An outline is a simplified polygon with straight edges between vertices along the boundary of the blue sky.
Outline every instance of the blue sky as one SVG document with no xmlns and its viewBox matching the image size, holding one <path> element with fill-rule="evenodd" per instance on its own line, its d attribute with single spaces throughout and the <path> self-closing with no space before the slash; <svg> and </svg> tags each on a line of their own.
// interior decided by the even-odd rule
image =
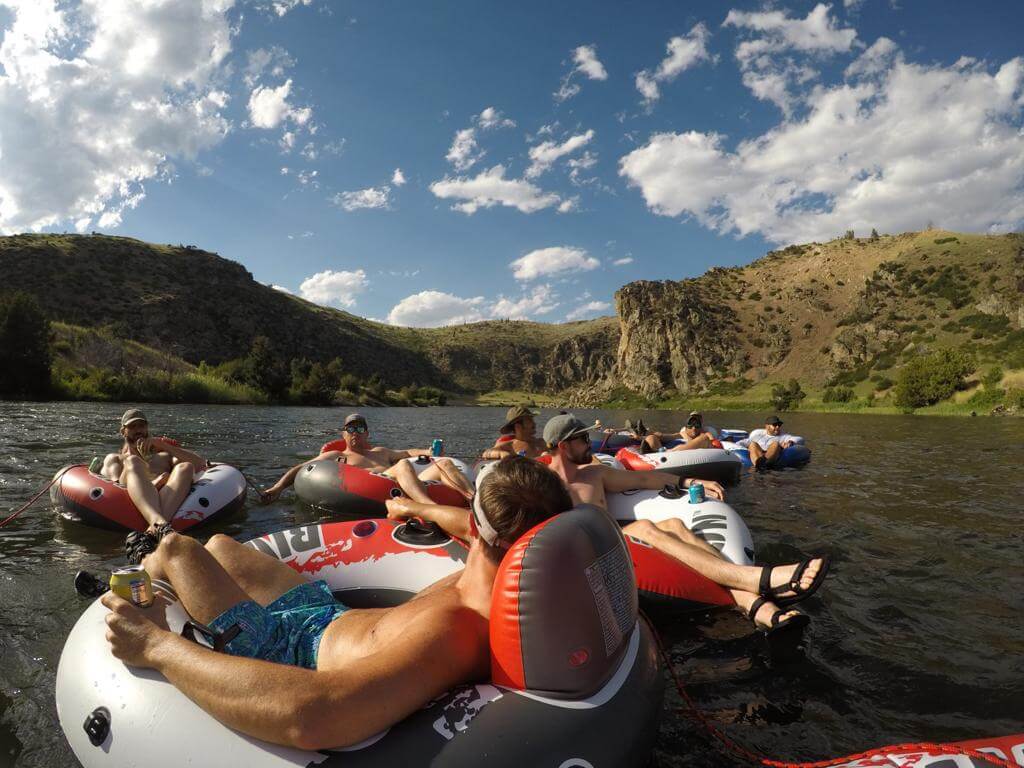
<svg viewBox="0 0 1024 768">
<path fill-rule="evenodd" d="M 54 5 L 44 0 L 0 0 L 0 231 L 99 231 L 159 242 L 192 243 L 243 263 L 257 280 L 357 314 L 400 324 L 433 325 L 504 316 L 557 322 L 612 312 L 613 291 L 629 280 L 693 277 L 713 266 L 747 263 L 777 245 L 834 237 L 846 230 L 895 232 L 935 226 L 972 231 L 1008 231 L 1024 223 L 1024 52 L 1019 35 L 1024 9 L 1019 3 L 864 0 L 820 3 L 454 3 L 186 0 L 92 0 Z"/>
</svg>

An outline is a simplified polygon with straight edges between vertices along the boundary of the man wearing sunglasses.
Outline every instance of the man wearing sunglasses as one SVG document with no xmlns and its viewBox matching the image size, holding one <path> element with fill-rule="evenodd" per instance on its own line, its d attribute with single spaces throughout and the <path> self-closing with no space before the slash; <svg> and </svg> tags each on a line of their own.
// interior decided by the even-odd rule
<svg viewBox="0 0 1024 768">
<path fill-rule="evenodd" d="M 284 562 L 218 533 L 204 546 L 191 538 L 170 533 L 142 563 L 154 579 L 168 580 L 193 620 L 208 625 L 220 653 L 168 631 L 163 598 L 144 610 L 109 592 L 100 599 L 109 610 L 107 635 L 113 654 L 130 666 L 155 669 L 208 713 L 227 726 L 255 738 L 305 750 L 320 750 L 356 744 L 403 720 L 455 685 L 488 679 L 491 671 L 489 624 L 494 580 L 505 552 L 524 532 L 573 506 L 562 484 L 542 465 L 521 457 L 509 457 L 498 463 L 481 484 L 465 568 L 430 585 L 411 600 L 390 608 L 356 609 L 337 602 L 324 582 L 307 582 Z"/>
<path fill-rule="evenodd" d="M 371 445 L 368 423 L 364 416 L 358 413 L 351 413 L 345 419 L 342 426 L 345 445 L 344 450 L 329 450 L 318 455 L 310 461 L 342 457 L 348 465 L 387 475 L 398 484 L 407 497 L 418 503 L 433 504 L 422 481 L 437 480 L 456 489 L 468 500 L 473 496 L 472 486 L 450 459 L 443 457 L 438 458 L 418 476 L 410 463 L 405 459 L 432 454 L 430 449 L 415 449 L 397 450 Z M 303 462 L 287 471 L 273 486 L 261 492 L 261 500 L 265 503 L 273 502 L 286 488 L 291 486 L 299 472 L 308 462 Z"/>
<path fill-rule="evenodd" d="M 656 523 L 644 520 L 628 524 L 623 528 L 624 532 L 679 560 L 698 573 L 730 590 L 739 608 L 763 631 L 772 632 L 783 629 L 797 631 L 806 626 L 808 619 L 799 611 L 783 609 L 769 598 L 778 598 L 783 606 L 809 596 L 820 584 L 828 567 L 824 558 L 814 558 L 804 563 L 771 567 L 739 566 L 725 560 L 719 551 L 693 533 L 679 519 L 672 518 Z M 564 482 L 575 505 L 588 504 L 607 511 L 607 494 L 638 489 L 660 490 L 667 486 L 687 488 L 694 482 L 702 483 L 709 498 L 724 499 L 724 490 L 718 483 L 706 480 L 682 479 L 671 474 L 654 471 L 635 472 L 589 463 L 591 448 L 589 431 L 596 426 L 586 424 L 572 414 L 554 416 L 544 427 L 543 436 L 553 456 L 550 467 Z"/>
</svg>

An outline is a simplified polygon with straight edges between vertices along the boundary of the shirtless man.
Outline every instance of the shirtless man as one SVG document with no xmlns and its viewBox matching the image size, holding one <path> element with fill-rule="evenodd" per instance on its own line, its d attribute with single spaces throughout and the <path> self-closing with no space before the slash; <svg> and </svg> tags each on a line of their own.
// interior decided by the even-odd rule
<svg viewBox="0 0 1024 768">
<path fill-rule="evenodd" d="M 150 438 L 148 420 L 140 409 L 129 409 L 122 415 L 119 433 L 124 440 L 120 450 L 105 457 L 100 474 L 108 479 L 125 486 L 132 501 L 148 525 L 146 534 L 152 535 L 162 526 L 168 525 L 189 493 L 194 475 L 206 468 L 206 461 L 197 454 L 158 438 Z"/>
<path fill-rule="evenodd" d="M 781 429 L 783 422 L 778 416 L 774 415 L 765 420 L 764 434 L 759 434 L 758 429 L 751 433 L 751 437 L 739 444 L 748 447 L 750 459 L 756 469 L 761 470 L 773 467 L 784 449 L 796 443 L 791 439 L 786 439 L 782 436 Z"/>
<path fill-rule="evenodd" d="M 492 448 L 484 451 L 482 455 L 483 459 L 500 459 L 508 455 L 523 455 L 529 458 L 537 458 L 545 452 L 545 446 L 542 439 L 536 436 L 536 426 L 534 418 L 537 414 L 523 405 L 511 407 L 507 412 L 505 422 L 499 430 L 504 439 L 499 439 Z"/>
<path fill-rule="evenodd" d="M 214 535 L 205 547 L 190 538 L 170 533 L 143 563 L 153 578 L 169 580 L 190 616 L 221 634 L 236 626 L 242 628 L 219 654 L 167 630 L 162 599 L 143 610 L 109 592 L 101 600 L 109 610 L 107 637 L 114 655 L 130 666 L 155 669 L 221 723 L 253 737 L 309 751 L 356 744 L 400 721 L 455 685 L 488 678 L 490 670 L 489 614 L 495 575 L 508 544 L 542 521 L 573 506 L 563 486 L 545 467 L 521 457 L 510 457 L 500 462 L 481 487 L 476 515 L 482 515 L 463 570 L 432 584 L 407 603 L 392 608 L 352 609 L 337 602 L 323 582 L 309 583 L 276 559 L 223 535 Z"/>
<path fill-rule="evenodd" d="M 815 558 L 800 564 L 770 567 L 740 566 L 725 560 L 715 548 L 693 533 L 679 519 L 670 519 L 662 522 L 638 521 L 624 527 L 623 531 L 677 559 L 707 578 L 729 589 L 739 607 L 759 628 L 769 631 L 779 629 L 800 630 L 809 622 L 806 614 L 781 607 L 809 597 L 820 585 L 828 569 L 828 558 Z M 571 414 L 552 418 L 544 427 L 544 439 L 554 456 L 549 467 L 563 480 L 575 504 L 590 504 L 607 510 L 606 494 L 640 488 L 661 489 L 670 485 L 686 488 L 694 482 L 702 482 L 709 497 L 723 499 L 724 491 L 718 483 L 708 481 L 682 480 L 674 475 L 652 471 L 638 472 L 619 470 L 600 464 L 587 464 L 587 456 L 591 449 L 589 433 L 590 427 Z"/>
<path fill-rule="evenodd" d="M 397 450 L 371 446 L 367 421 L 361 414 L 353 413 L 346 417 L 343 424 L 346 447 L 344 451 L 330 450 L 322 453 L 310 461 L 342 457 L 348 465 L 382 473 L 395 480 L 408 497 L 420 503 L 432 503 L 422 481 L 429 480 L 438 480 L 456 489 L 469 500 L 474 494 L 472 486 L 449 458 L 438 458 L 418 476 L 412 466 L 405 459 L 432 454 L 430 449 L 417 449 Z M 290 469 L 271 487 L 261 492 L 261 499 L 265 504 L 276 500 L 283 491 L 292 485 L 300 470 L 310 462 L 304 462 Z"/>
<path fill-rule="evenodd" d="M 703 428 L 701 413 L 695 411 L 689 413 L 686 424 L 680 430 L 678 434 L 654 433 L 649 433 L 643 443 L 654 451 L 661 450 L 663 441 L 682 438 L 684 442 L 665 450 L 672 451 L 681 451 L 713 447 L 714 435 Z"/>
</svg>

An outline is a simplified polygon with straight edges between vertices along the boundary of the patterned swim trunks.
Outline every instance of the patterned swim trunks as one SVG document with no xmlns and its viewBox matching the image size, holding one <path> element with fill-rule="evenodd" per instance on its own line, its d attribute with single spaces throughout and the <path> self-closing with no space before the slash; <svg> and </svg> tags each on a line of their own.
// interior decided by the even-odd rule
<svg viewBox="0 0 1024 768">
<path fill-rule="evenodd" d="M 233 655 L 316 669 L 318 648 L 326 627 L 349 608 L 337 601 L 323 580 L 296 586 L 264 608 L 254 601 L 244 601 L 233 606 L 210 622 L 210 627 L 220 633 L 237 624 L 242 631 L 225 646 L 224 650 Z"/>
</svg>

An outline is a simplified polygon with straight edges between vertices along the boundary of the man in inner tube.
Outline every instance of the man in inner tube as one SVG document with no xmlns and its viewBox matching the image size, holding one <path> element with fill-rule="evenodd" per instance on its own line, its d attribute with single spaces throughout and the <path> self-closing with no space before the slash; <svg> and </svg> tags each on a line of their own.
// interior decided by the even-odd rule
<svg viewBox="0 0 1024 768">
<path fill-rule="evenodd" d="M 536 435 L 536 427 L 535 418 L 537 414 L 524 405 L 510 407 L 506 414 L 505 423 L 499 428 L 500 436 L 494 446 L 481 454 L 483 459 L 500 459 L 510 455 L 521 455 L 530 458 L 537 458 L 545 452 L 546 448 L 542 439 Z"/>
<path fill-rule="evenodd" d="M 145 535 L 152 535 L 166 528 L 189 493 L 194 475 L 206 468 L 206 462 L 201 456 L 164 439 L 151 437 L 147 418 L 140 409 L 129 409 L 122 414 L 119 432 L 123 441 L 120 450 L 105 457 L 100 474 L 108 479 L 125 486 L 132 501 L 148 525 Z"/>
<path fill-rule="evenodd" d="M 423 482 L 427 480 L 437 480 L 454 488 L 469 500 L 473 495 L 473 489 L 468 480 L 448 457 L 439 457 L 418 476 L 413 468 L 405 459 L 431 455 L 431 449 L 415 449 L 397 450 L 371 445 L 369 428 L 365 417 L 357 413 L 346 416 L 342 427 L 346 444 L 345 451 L 334 450 L 321 453 L 310 461 L 330 458 L 343 457 L 348 465 L 384 474 L 393 479 L 410 499 L 420 503 L 432 503 Z M 292 485 L 300 470 L 310 462 L 304 462 L 288 470 L 274 485 L 260 493 L 261 499 L 264 503 L 272 502 L 287 488 Z"/>
<path fill-rule="evenodd" d="M 694 411 L 689 413 L 686 423 L 677 434 L 649 432 L 644 440 L 644 445 L 653 451 L 661 450 L 663 441 L 681 439 L 685 441 L 668 449 L 668 451 L 679 451 L 717 447 L 714 445 L 715 437 L 711 432 L 703 428 L 702 417 L 701 413 Z"/>
<path fill-rule="evenodd" d="M 482 485 L 474 511 L 477 520 L 465 568 L 429 586 L 409 601 L 393 608 L 355 609 L 336 602 L 325 582 L 309 582 L 275 558 L 218 533 L 204 546 L 190 537 L 170 533 L 142 563 L 153 578 L 169 581 L 188 612 L 226 653 L 220 653 L 167 630 L 162 598 L 145 610 L 109 592 L 100 599 L 109 610 L 107 637 L 115 656 L 131 666 L 153 668 L 219 721 L 252 737 L 309 751 L 353 745 L 397 723 L 456 685 L 490 678 L 489 618 L 494 579 L 505 551 L 524 533 L 546 519 L 571 508 L 572 502 L 563 485 L 544 466 L 519 456 L 501 460 Z"/>
<path fill-rule="evenodd" d="M 783 422 L 776 414 L 766 419 L 764 430 L 754 430 L 748 439 L 741 440 L 739 444 L 748 448 L 751 462 L 757 470 L 763 470 L 775 467 L 781 455 L 783 450 L 795 444 L 795 440 L 790 435 L 783 435 L 781 430 Z"/>
<path fill-rule="evenodd" d="M 730 590 L 739 608 L 760 629 L 770 632 L 802 630 L 809 621 L 805 613 L 780 607 L 806 598 L 818 588 L 827 570 L 826 558 L 815 558 L 800 564 L 776 566 L 740 566 L 725 560 L 719 551 L 689 530 L 680 519 L 671 518 L 657 523 L 645 520 L 633 522 L 623 528 L 624 532 L 681 561 L 696 572 Z M 575 504 L 590 504 L 607 511 L 607 494 L 637 489 L 661 490 L 667 486 L 687 488 L 694 482 L 703 483 L 707 496 L 724 500 L 724 490 L 718 483 L 704 480 L 682 479 L 671 474 L 653 471 L 635 472 L 589 463 L 591 448 L 589 430 L 593 428 L 571 414 L 555 416 L 544 426 L 543 437 L 553 456 L 550 467 L 564 482 Z"/>
</svg>

